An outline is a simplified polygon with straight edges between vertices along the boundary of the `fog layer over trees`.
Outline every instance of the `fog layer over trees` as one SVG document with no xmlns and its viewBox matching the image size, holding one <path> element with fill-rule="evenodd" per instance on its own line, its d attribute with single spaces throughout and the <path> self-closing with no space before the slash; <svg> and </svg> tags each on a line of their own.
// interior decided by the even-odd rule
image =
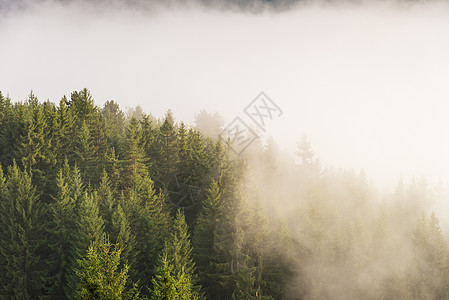
<svg viewBox="0 0 449 300">
<path fill-rule="evenodd" d="M 398 183 L 395 193 L 382 195 L 372 186 L 367 175 L 346 170 L 336 170 L 320 164 L 307 137 L 298 137 L 297 153 L 299 164 L 281 152 L 272 138 L 264 145 L 256 142 L 238 156 L 232 150 L 233 144 L 216 137 L 222 122 L 219 116 L 202 112 L 197 115 L 197 126 L 187 126 L 168 111 L 163 119 L 157 119 L 139 109 L 124 113 L 113 100 L 97 107 L 88 89 L 83 89 L 61 99 L 58 104 L 40 101 L 31 93 L 26 101 L 18 102 L 0 94 L 0 295 L 6 299 L 274 299 L 446 299 L 449 292 L 449 248 L 437 215 L 427 210 L 445 191 L 427 186 L 424 179 Z"/>
</svg>

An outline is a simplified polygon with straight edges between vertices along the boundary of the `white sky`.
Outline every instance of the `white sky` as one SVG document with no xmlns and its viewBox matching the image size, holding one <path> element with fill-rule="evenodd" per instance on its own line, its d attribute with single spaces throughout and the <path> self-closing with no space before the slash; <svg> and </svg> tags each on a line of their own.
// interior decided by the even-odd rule
<svg viewBox="0 0 449 300">
<path fill-rule="evenodd" d="M 99 105 L 110 99 L 117 101 L 123 107 L 141 105 L 145 111 L 161 117 L 168 108 L 173 110 L 177 119 L 192 122 L 196 113 L 203 108 L 211 112 L 219 111 L 228 123 L 237 115 L 244 117 L 242 110 L 262 90 L 284 110 L 284 116 L 268 125 L 267 134 L 274 136 L 283 148 L 292 150 L 302 133 L 306 133 L 324 166 L 364 169 L 376 184 L 394 186 L 401 174 L 406 177 L 426 175 L 432 182 L 441 176 L 446 183 L 449 178 L 449 5 L 436 2 L 411 6 L 378 4 L 348 5 L 306 5 L 281 13 L 249 13 L 187 8 L 162 9 L 157 12 L 140 12 L 124 9 L 104 9 L 75 5 L 61 6 L 49 3 L 23 11 L 0 16 L 0 90 L 15 101 L 24 100 L 32 89 L 40 100 L 58 101 L 65 94 L 88 87 Z"/>
</svg>

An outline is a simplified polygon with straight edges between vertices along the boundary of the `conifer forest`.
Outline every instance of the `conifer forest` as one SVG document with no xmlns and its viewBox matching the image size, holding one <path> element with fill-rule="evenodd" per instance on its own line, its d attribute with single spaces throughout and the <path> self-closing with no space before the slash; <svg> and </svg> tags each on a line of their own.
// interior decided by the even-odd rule
<svg viewBox="0 0 449 300">
<path fill-rule="evenodd" d="M 41 101 L 31 92 L 26 100 L 18 101 L 0 93 L 0 299 L 7 299 L 251 299 L 449 299 L 449 245 L 441 229 L 437 215 L 426 209 L 439 192 L 420 179 L 398 183 L 395 191 L 382 198 L 364 173 L 322 166 L 306 136 L 299 138 L 295 159 L 286 158 L 272 138 L 265 145 L 257 141 L 239 155 L 233 152 L 231 142 L 219 138 L 218 117 L 203 111 L 196 115 L 196 124 L 186 125 L 169 111 L 160 119 L 138 108 L 124 112 L 114 100 L 97 106 L 88 88 L 63 96 L 59 102 Z"/>
</svg>

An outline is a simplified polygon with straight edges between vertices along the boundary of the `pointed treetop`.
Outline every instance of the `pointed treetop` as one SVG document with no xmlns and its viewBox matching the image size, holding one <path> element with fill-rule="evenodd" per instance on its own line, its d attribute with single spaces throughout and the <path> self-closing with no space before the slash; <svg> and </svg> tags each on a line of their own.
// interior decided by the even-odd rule
<svg viewBox="0 0 449 300">
<path fill-rule="evenodd" d="M 295 154 L 299 157 L 300 157 L 302 161 L 302 165 L 305 165 L 310 164 L 312 159 L 314 155 L 310 142 L 305 134 L 303 134 L 300 139 L 297 143 L 297 148 Z"/>
</svg>

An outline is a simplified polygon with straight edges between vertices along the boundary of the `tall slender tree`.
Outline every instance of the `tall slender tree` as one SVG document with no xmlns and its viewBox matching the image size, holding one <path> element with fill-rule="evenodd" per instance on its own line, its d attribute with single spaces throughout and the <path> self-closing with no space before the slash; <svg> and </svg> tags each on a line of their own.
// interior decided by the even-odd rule
<svg viewBox="0 0 449 300">
<path fill-rule="evenodd" d="M 5 264 L 2 268 L 2 275 L 1 290 L 2 296 L 6 298 L 25 299 L 36 299 L 46 294 L 46 286 L 48 282 L 48 272 L 41 257 L 45 242 L 46 230 L 44 226 L 45 214 L 45 209 L 40 202 L 36 189 L 32 184 L 31 176 L 28 171 L 21 171 L 15 162 L 8 170 L 8 175 L 0 207 L 1 212 L 0 217 L 1 227 L 6 234 L 0 242 L 0 252 L 3 257 Z"/>
</svg>

